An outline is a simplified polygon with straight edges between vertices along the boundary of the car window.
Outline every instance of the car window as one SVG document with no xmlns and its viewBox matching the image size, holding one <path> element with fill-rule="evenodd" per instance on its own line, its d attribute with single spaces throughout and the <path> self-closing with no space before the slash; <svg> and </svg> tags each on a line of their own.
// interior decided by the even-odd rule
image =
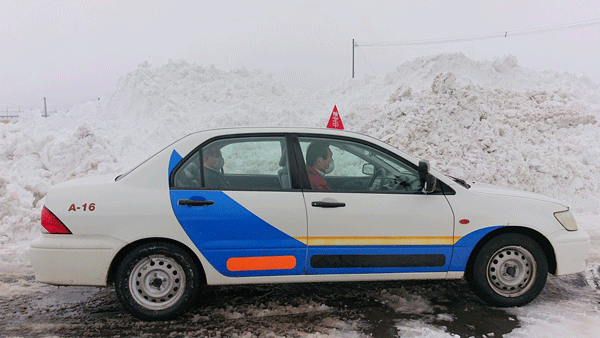
<svg viewBox="0 0 600 338">
<path fill-rule="evenodd" d="M 416 167 L 409 163 L 369 145 L 353 141 L 310 137 L 300 137 L 299 142 L 306 165 L 306 172 L 309 178 L 312 190 L 321 191 L 387 192 L 416 193 L 422 191 L 421 181 Z"/>
<path fill-rule="evenodd" d="M 174 187 L 188 189 L 201 188 L 200 156 L 198 151 L 197 151 L 184 162 L 174 174 Z"/>
<path fill-rule="evenodd" d="M 284 190 L 291 189 L 291 185 L 285 141 L 285 137 L 248 137 L 242 138 L 220 139 L 203 146 L 198 153 L 193 155 L 182 164 L 175 174 L 175 188 L 199 188 L 221 190 Z"/>
<path fill-rule="evenodd" d="M 367 163 L 365 160 L 360 158 L 354 154 L 339 147 L 334 144 L 330 144 L 330 141 L 322 139 L 324 143 L 329 145 L 329 148 L 332 153 L 332 159 L 334 159 L 334 167 L 330 175 L 333 176 L 353 177 L 366 176 L 363 172 L 363 165 Z M 314 142 L 317 142 L 321 139 L 307 139 L 301 138 L 300 143 L 304 158 L 306 162 L 306 153 L 309 145 Z"/>
</svg>

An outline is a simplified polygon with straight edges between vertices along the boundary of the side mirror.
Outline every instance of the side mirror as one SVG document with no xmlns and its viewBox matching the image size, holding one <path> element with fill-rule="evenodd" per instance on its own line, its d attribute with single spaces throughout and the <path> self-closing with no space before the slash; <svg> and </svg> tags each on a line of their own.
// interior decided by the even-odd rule
<svg viewBox="0 0 600 338">
<path fill-rule="evenodd" d="M 425 194 L 429 194 L 434 192 L 436 189 L 437 182 L 437 178 L 430 174 L 428 174 L 425 180 L 424 186 L 423 187 L 423 191 Z"/>
<path fill-rule="evenodd" d="M 364 164 L 362 168 L 362 173 L 366 175 L 372 175 L 375 173 L 375 169 L 374 165 L 370 164 Z"/>
<path fill-rule="evenodd" d="M 429 168 L 430 168 L 428 161 L 419 161 L 418 168 L 419 176 L 420 174 L 421 178 L 425 177 L 429 172 Z"/>
<path fill-rule="evenodd" d="M 429 163 L 426 161 L 420 161 L 418 167 L 418 171 L 423 189 L 422 191 L 426 194 L 432 193 L 436 190 L 437 179 L 433 175 L 429 174 Z"/>
</svg>

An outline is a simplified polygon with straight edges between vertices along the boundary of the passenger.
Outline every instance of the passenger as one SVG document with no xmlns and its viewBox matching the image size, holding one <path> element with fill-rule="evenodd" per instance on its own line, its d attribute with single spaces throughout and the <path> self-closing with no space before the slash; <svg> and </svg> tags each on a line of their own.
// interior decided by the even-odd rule
<svg viewBox="0 0 600 338">
<path fill-rule="evenodd" d="M 202 150 L 203 155 L 204 177 L 204 187 L 209 188 L 214 188 L 218 189 L 225 188 L 229 188 L 230 186 L 229 182 L 225 178 L 222 169 L 224 165 L 224 160 L 220 149 L 214 146 L 209 146 Z"/>
<path fill-rule="evenodd" d="M 306 158 L 307 168 L 311 189 L 316 190 L 331 190 L 329 183 L 325 180 L 324 175 L 332 172 L 334 168 L 334 162 L 332 158 L 332 153 L 327 143 L 322 141 L 313 141 L 308 147 L 306 153 Z"/>
</svg>

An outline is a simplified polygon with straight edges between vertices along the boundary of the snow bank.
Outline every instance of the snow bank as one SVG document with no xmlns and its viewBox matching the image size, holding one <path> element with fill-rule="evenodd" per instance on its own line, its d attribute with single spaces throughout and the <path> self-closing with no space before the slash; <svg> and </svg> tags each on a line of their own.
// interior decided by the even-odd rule
<svg viewBox="0 0 600 338">
<path fill-rule="evenodd" d="M 598 210 L 600 187 L 598 177 L 600 165 L 600 148 L 594 144 L 600 137 L 600 128 L 586 101 L 559 89 L 548 91 L 529 90 L 520 92 L 509 88 L 492 90 L 470 83 L 464 84 L 458 83 L 453 73 L 442 73 L 434 78 L 430 88 L 414 91 L 404 85 L 400 85 L 379 108 L 379 113 L 366 117 L 359 117 L 358 113 L 351 116 L 352 125 L 358 125 L 358 131 L 382 139 L 419 157 L 430 159 L 433 165 L 454 176 L 469 180 L 514 187 L 553 196 L 567 201 L 577 209 Z"/>
<path fill-rule="evenodd" d="M 170 62 L 156 68 L 144 62 L 136 69 L 120 78 L 115 92 L 110 96 L 74 107 L 69 113 L 56 114 L 44 119 L 36 112 L 22 116 L 17 123 L 0 124 L 0 244 L 27 242 L 39 233 L 39 215 L 47 189 L 54 184 L 73 178 L 126 170 L 171 142 L 193 131 L 226 126 L 325 126 L 334 104 L 338 107 L 346 128 L 373 136 L 430 161 L 437 167 L 455 176 L 487 183 L 504 185 L 547 194 L 566 201 L 579 211 L 596 212 L 600 211 L 600 150 L 599 141 L 600 93 L 598 86 L 585 77 L 548 71 L 539 72 L 521 68 L 513 56 L 490 61 L 475 61 L 459 53 L 419 58 L 401 65 L 390 74 L 343 82 L 312 94 L 302 90 L 291 90 L 278 83 L 270 74 L 242 69 L 227 71 L 180 62 Z"/>
</svg>

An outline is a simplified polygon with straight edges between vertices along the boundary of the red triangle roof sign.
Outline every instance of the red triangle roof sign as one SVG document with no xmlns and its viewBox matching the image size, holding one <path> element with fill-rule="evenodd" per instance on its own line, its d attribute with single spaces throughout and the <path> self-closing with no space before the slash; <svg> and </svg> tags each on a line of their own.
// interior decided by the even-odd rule
<svg viewBox="0 0 600 338">
<path fill-rule="evenodd" d="M 327 125 L 327 128 L 338 129 L 344 130 L 342 129 L 344 129 L 342 121 L 337 109 L 338 108 L 334 105 L 333 111 L 330 117 L 329 121 Z"/>
</svg>

